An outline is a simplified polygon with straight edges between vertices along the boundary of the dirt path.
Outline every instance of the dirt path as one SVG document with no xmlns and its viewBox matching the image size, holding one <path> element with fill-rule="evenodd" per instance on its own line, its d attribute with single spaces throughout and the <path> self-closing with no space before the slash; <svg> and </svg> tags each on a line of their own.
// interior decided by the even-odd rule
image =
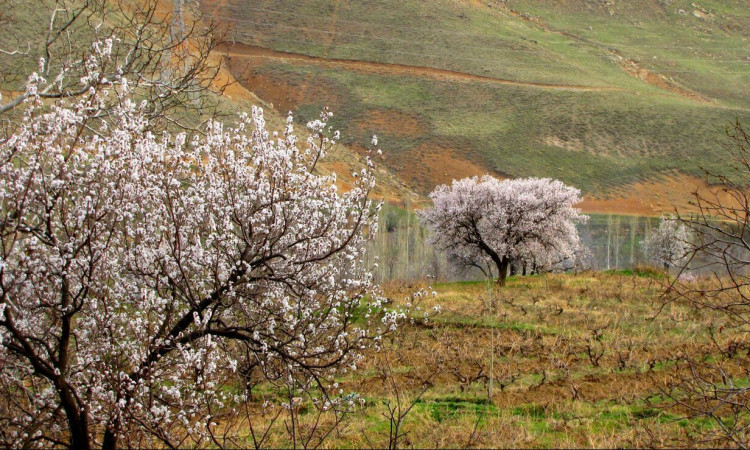
<svg viewBox="0 0 750 450">
<path fill-rule="evenodd" d="M 501 6 L 500 8 L 507 13 L 522 20 L 532 24 L 549 33 L 557 34 L 597 49 L 603 53 L 614 58 L 620 68 L 629 75 L 655 87 L 683 97 L 702 104 L 716 105 L 717 102 L 704 96 L 697 92 L 691 90 L 679 85 L 673 80 L 661 74 L 640 67 L 636 61 L 626 57 L 619 51 L 600 44 L 577 35 L 563 30 L 558 30 L 551 27 L 540 18 L 529 14 L 519 12 L 507 6 Z"/>
<path fill-rule="evenodd" d="M 339 1 L 334 1 L 334 8 L 327 26 L 327 35 L 330 37 L 321 42 L 324 46 L 321 59 L 325 59 L 329 53 L 334 44 L 337 34 L 336 35 L 337 30 L 338 14 L 340 3 Z M 310 73 L 305 78 L 299 88 L 301 97 L 303 99 L 307 98 L 308 89 L 319 74 L 315 73 Z"/>
<path fill-rule="evenodd" d="M 527 82 L 495 78 L 436 68 L 364 61 L 317 57 L 302 54 L 283 52 L 261 47 L 243 44 L 227 44 L 218 49 L 229 58 L 253 58 L 274 59 L 335 67 L 340 67 L 351 70 L 382 74 L 394 74 L 407 75 L 454 81 L 475 81 L 497 84 L 545 89 L 575 91 L 618 91 L 623 89 L 612 87 L 605 87 Z"/>
</svg>

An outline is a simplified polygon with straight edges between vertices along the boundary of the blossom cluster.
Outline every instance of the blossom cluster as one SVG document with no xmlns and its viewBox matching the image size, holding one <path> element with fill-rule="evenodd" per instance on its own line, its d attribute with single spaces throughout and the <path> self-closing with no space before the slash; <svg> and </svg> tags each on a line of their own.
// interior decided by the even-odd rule
<svg viewBox="0 0 750 450">
<path fill-rule="evenodd" d="M 226 388 L 251 373 L 275 383 L 304 388 L 326 385 L 338 372 L 355 369 L 364 349 L 395 328 L 398 317 L 382 313 L 382 298 L 362 260 L 367 237 L 377 230 L 378 204 L 368 199 L 375 182 L 373 163 L 368 159 L 349 192 L 338 192 L 334 175 L 320 175 L 315 166 L 334 142 L 326 113 L 310 124 L 311 137 L 299 142 L 290 117 L 283 133 L 268 132 L 262 110 L 255 107 L 234 126 L 211 121 L 201 135 L 150 133 L 146 103 L 133 101 L 123 78 L 117 90 L 95 91 L 73 100 L 47 104 L 35 95 L 31 79 L 23 125 L 0 143 L 0 258 L 0 391 L 8 404 L 0 410 L 0 446 L 92 445 L 101 439 L 123 445 L 198 445 L 231 427 L 220 427 L 220 417 L 248 398 L 244 392 Z M 95 116 L 103 95 L 118 96 L 104 120 Z M 323 390 L 325 404 L 342 401 Z"/>
<path fill-rule="evenodd" d="M 574 256 L 582 246 L 575 224 L 588 218 L 573 206 L 581 201 L 580 190 L 568 186 L 557 180 L 530 178 L 507 180 L 499 180 L 490 176 L 454 180 L 452 184 L 438 186 L 430 195 L 434 206 L 419 212 L 423 222 L 432 232 L 431 243 L 447 251 L 456 258 L 471 261 L 485 261 L 497 265 L 502 280 L 508 265 L 516 261 L 531 262 L 540 266 L 549 265 Z"/>
<path fill-rule="evenodd" d="M 659 226 L 648 235 L 643 243 L 647 255 L 652 262 L 668 267 L 671 265 L 676 265 L 683 261 L 689 250 L 692 249 L 691 240 L 691 234 L 687 227 L 676 218 L 672 216 L 660 218 Z"/>
</svg>

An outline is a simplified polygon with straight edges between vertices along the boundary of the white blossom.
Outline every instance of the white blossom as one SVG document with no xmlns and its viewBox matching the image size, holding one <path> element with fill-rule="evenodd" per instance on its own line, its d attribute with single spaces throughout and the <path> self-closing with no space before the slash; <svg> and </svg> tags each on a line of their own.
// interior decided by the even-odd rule
<svg viewBox="0 0 750 450">
<path fill-rule="evenodd" d="M 530 178 L 507 180 L 502 181 L 490 176 L 454 180 L 452 185 L 439 185 L 430 195 L 434 206 L 419 212 L 422 221 L 432 232 L 431 243 L 447 251 L 454 259 L 481 267 L 494 265 L 499 273 L 498 281 L 503 284 L 509 265 L 516 261 L 531 262 L 540 266 L 550 265 L 566 258 L 572 258 L 581 245 L 575 224 L 588 218 L 572 206 L 581 201 L 580 190 L 567 186 L 558 180 Z"/>
<path fill-rule="evenodd" d="M 315 165 L 331 142 L 319 137 L 327 129 L 328 112 L 310 124 L 313 139 L 300 141 L 292 134 L 292 119 L 276 138 L 266 130 L 262 109 L 255 108 L 235 126 L 211 121 L 202 137 L 148 133 L 147 105 L 130 100 L 126 83 L 109 95 L 120 95 L 100 136 L 87 133 L 86 122 L 100 99 L 95 91 L 68 103 L 44 104 L 36 97 L 32 75 L 25 121 L 15 133 L 0 141 L 0 225 L 5 240 L 0 253 L 0 350 L 2 395 L 28 405 L 24 410 L 4 411 L 5 446 L 22 447 L 30 423 L 64 443 L 77 430 L 89 439 L 114 438 L 124 446 L 151 444 L 170 445 L 190 435 L 194 446 L 208 445 L 209 411 L 222 411 L 231 398 L 224 387 L 236 384 L 242 367 L 253 366 L 270 380 L 290 379 L 301 386 L 311 386 L 311 379 L 330 380 L 339 372 L 355 367 L 368 344 L 394 328 L 403 314 L 380 311 L 381 298 L 361 260 L 370 231 L 376 228 L 377 205 L 367 198 L 374 183 L 373 167 L 363 168 L 350 190 L 340 194 L 333 186 L 334 177 L 318 174 Z M 366 322 L 352 325 L 365 297 Z M 111 41 L 97 46 L 97 56 L 111 51 Z"/>
<path fill-rule="evenodd" d="M 687 227 L 674 217 L 670 216 L 660 218 L 659 226 L 649 234 L 643 242 L 647 255 L 652 262 L 667 267 L 678 264 L 683 260 L 686 254 L 691 247 L 690 243 L 691 235 Z"/>
</svg>

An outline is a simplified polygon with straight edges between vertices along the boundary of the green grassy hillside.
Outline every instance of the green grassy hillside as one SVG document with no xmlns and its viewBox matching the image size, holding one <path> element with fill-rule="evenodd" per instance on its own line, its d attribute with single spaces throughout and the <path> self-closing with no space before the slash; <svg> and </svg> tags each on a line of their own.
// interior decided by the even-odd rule
<svg viewBox="0 0 750 450">
<path fill-rule="evenodd" d="M 378 133 L 387 156 L 386 164 L 422 193 L 453 178 L 486 171 L 509 176 L 552 176 L 576 185 L 589 194 L 608 195 L 626 190 L 631 183 L 656 180 L 680 173 L 700 175 L 700 166 L 721 170 L 726 165 L 720 149 L 724 126 L 736 119 L 750 120 L 750 57 L 746 49 L 750 31 L 750 8 L 743 1 L 707 2 L 641 0 L 633 2 L 575 1 L 496 1 L 492 2 L 430 1 L 282 1 L 204 0 L 201 6 L 209 17 L 231 25 L 238 46 L 229 49 L 228 66 L 243 84 L 280 110 L 292 110 L 305 120 L 326 104 L 336 112 L 337 124 L 352 144 L 366 144 L 369 134 Z"/>
</svg>

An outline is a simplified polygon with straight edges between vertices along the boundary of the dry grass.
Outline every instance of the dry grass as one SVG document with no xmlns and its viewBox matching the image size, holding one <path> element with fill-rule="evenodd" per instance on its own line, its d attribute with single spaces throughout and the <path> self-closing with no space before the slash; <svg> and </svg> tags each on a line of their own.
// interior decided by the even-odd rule
<svg viewBox="0 0 750 450">
<path fill-rule="evenodd" d="M 595 273 L 511 278 L 504 290 L 479 282 L 434 285 L 438 295 L 421 305 L 425 311 L 440 303 L 443 312 L 425 321 L 405 325 L 380 352 L 371 354 L 359 371 L 338 381 L 345 392 L 357 392 L 368 402 L 340 423 L 322 445 L 326 447 L 383 447 L 389 445 L 389 405 L 414 406 L 403 418 L 400 447 L 600 447 L 701 445 L 700 436 L 714 425 L 673 407 L 662 394 L 664 386 L 684 373 L 678 361 L 686 355 L 702 358 L 717 358 L 706 329 L 721 327 L 721 318 L 671 303 L 660 310 L 664 277 L 657 272 L 637 271 L 638 275 Z M 747 365 L 747 348 L 721 363 L 740 380 L 742 367 Z M 272 429 L 268 446 L 288 446 L 290 442 L 281 419 Z M 402 284 L 387 286 L 388 297 L 401 300 L 419 286 Z M 494 345 L 493 396 L 487 400 L 492 341 Z M 728 335 L 719 337 L 719 346 L 739 341 L 747 342 L 746 336 Z M 311 427 L 315 416 L 312 412 L 300 414 L 301 427 Z M 494 305 L 490 315 L 490 296 Z"/>
</svg>

